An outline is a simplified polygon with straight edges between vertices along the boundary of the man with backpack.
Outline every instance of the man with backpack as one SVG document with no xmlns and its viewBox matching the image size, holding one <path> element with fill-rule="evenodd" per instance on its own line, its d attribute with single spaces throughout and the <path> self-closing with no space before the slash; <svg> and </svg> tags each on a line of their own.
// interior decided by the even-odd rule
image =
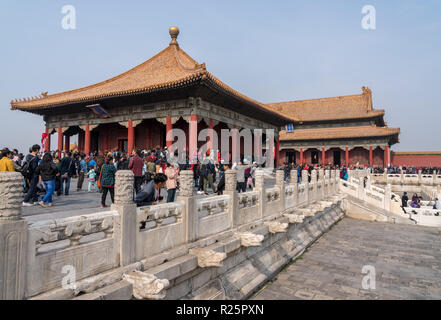
<svg viewBox="0 0 441 320">
<path fill-rule="evenodd" d="M 29 186 L 28 190 L 26 194 L 22 206 L 31 206 L 38 203 L 37 187 L 39 180 L 39 176 L 35 172 L 37 168 L 39 163 L 39 159 L 37 155 L 40 151 L 40 147 L 37 143 L 30 148 L 30 154 L 26 155 L 25 161 L 22 167 L 22 173 Z"/>
</svg>

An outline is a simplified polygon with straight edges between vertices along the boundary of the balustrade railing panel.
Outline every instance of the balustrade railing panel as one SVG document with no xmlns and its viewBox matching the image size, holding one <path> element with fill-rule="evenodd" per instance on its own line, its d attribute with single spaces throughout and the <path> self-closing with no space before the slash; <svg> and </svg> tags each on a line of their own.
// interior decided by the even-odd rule
<svg viewBox="0 0 441 320">
<path fill-rule="evenodd" d="M 185 243 L 186 226 L 183 220 L 184 203 L 179 201 L 178 202 L 161 204 L 152 206 L 148 206 L 137 208 L 137 226 L 136 255 L 138 261 L 144 258 Z"/>
<path fill-rule="evenodd" d="M 261 204 L 260 193 L 259 191 L 249 191 L 251 192 L 239 193 L 238 196 L 238 224 L 241 225 L 254 221 L 256 221 L 261 218 L 260 215 L 260 210 L 259 208 Z"/>
<path fill-rule="evenodd" d="M 117 227 L 119 218 L 118 212 L 114 211 L 105 212 L 85 215 L 52 220 L 40 221 L 29 226 L 29 233 L 27 256 L 26 296 L 32 296 L 61 286 L 62 280 L 68 272 L 75 272 L 75 280 L 80 280 L 119 266 L 119 240 Z"/>
<path fill-rule="evenodd" d="M 226 195 L 198 199 L 196 202 L 197 213 L 199 218 L 198 227 L 198 238 L 202 238 L 211 235 L 227 230 L 231 227 L 231 223 L 230 200 L 230 196 Z"/>
</svg>

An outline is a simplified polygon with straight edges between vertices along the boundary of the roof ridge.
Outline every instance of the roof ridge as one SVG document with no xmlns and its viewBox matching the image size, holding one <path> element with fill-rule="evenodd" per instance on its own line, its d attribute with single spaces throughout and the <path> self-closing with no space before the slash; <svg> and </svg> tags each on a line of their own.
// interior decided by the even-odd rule
<svg viewBox="0 0 441 320">
<path fill-rule="evenodd" d="M 363 93 L 360 94 L 346 95 L 341 96 L 327 97 L 318 98 L 310 99 L 295 100 L 283 101 L 266 103 L 266 105 L 272 105 L 289 103 L 298 102 L 317 101 L 331 99 L 346 98 L 357 97 L 361 97 L 365 95 L 367 95 Z"/>
<path fill-rule="evenodd" d="M 269 112 L 277 114 L 280 118 L 280 116 L 290 120 L 294 122 L 298 121 L 298 119 L 286 114 L 279 113 L 275 112 L 272 108 L 270 108 L 266 105 L 254 99 L 249 97 L 234 89 L 230 86 L 216 77 L 211 73 L 207 71 L 207 77 L 227 91 L 247 101 L 255 104 L 261 108 Z"/>
<path fill-rule="evenodd" d="M 11 101 L 11 105 L 15 105 L 20 102 L 26 102 L 37 101 L 49 98 L 55 98 L 67 94 L 79 92 L 91 89 L 110 83 L 119 79 L 141 68 L 161 55 L 168 50 L 174 50 L 174 57 L 178 65 L 182 70 L 187 71 L 201 71 L 196 69 L 197 66 L 201 66 L 196 61 L 183 50 L 175 46 L 169 45 L 159 52 L 150 58 L 135 66 L 126 71 L 119 74 L 110 78 L 93 84 L 78 88 L 70 90 L 60 92 L 52 94 L 48 94 L 44 96 L 35 98 L 22 98 L 23 100 L 16 99 L 15 101 Z M 182 53 L 195 62 L 195 69 L 186 68 L 180 60 L 177 54 L 177 50 L 181 50 Z M 143 88 L 148 88 L 147 86 Z M 202 67 L 198 69 L 202 69 Z M 184 77 L 183 79 L 188 77 Z M 179 81 L 180 79 L 176 80 Z"/>
</svg>

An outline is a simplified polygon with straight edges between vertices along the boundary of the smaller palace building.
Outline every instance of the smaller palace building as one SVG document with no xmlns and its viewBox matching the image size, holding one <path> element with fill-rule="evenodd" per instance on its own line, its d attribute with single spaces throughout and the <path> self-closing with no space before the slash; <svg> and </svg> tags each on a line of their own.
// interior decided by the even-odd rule
<svg viewBox="0 0 441 320">
<path fill-rule="evenodd" d="M 342 166 L 355 165 L 366 165 L 386 167 L 391 164 L 391 156 L 390 147 L 399 142 L 400 128 L 389 128 L 384 120 L 385 111 L 373 109 L 372 93 L 369 88 L 363 86 L 361 94 L 308 100 L 282 102 L 267 104 L 271 109 L 285 116 L 298 119 L 299 123 L 295 127 L 287 126 L 286 130 L 280 131 L 280 161 L 299 164 L 329 164 Z"/>
</svg>

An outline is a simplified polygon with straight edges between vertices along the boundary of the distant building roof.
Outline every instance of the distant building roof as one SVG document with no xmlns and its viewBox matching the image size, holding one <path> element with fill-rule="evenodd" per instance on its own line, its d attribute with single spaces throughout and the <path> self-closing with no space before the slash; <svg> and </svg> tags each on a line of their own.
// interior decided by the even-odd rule
<svg viewBox="0 0 441 320">
<path fill-rule="evenodd" d="M 281 102 L 266 104 L 272 109 L 284 115 L 298 119 L 303 122 L 327 121 L 334 120 L 368 118 L 381 117 L 385 114 L 384 110 L 374 110 L 372 106 L 372 93 L 370 89 L 366 87 L 362 87 L 363 93 L 354 95 L 315 99 Z"/>
<path fill-rule="evenodd" d="M 395 151 L 391 152 L 395 155 L 400 156 L 406 156 L 423 155 L 427 155 L 436 156 L 441 155 L 441 151 L 418 151 L 408 152 L 406 151 L 402 152 L 398 152 Z"/>
<path fill-rule="evenodd" d="M 286 132 L 285 130 L 280 132 L 280 140 L 282 141 L 321 140 L 337 139 L 352 138 L 375 137 L 397 135 L 401 132 L 399 128 L 393 128 L 370 126 L 357 126 L 355 127 L 346 127 L 330 128 L 308 129 L 301 129 L 295 130 L 291 133 Z"/>
</svg>

